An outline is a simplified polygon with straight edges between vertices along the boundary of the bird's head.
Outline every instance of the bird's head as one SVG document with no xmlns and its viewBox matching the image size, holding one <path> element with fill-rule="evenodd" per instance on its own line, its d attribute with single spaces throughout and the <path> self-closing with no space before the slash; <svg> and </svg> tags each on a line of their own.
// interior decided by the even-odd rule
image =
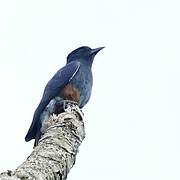
<svg viewBox="0 0 180 180">
<path fill-rule="evenodd" d="M 97 53 L 102 49 L 105 47 L 101 47 L 94 49 L 90 49 L 92 48 L 85 46 L 81 46 L 83 47 L 80 47 L 76 49 L 69 54 L 67 58 L 67 63 L 69 63 L 73 61 L 79 61 L 83 64 L 87 64 L 87 65 L 91 66 L 94 58 Z"/>
</svg>

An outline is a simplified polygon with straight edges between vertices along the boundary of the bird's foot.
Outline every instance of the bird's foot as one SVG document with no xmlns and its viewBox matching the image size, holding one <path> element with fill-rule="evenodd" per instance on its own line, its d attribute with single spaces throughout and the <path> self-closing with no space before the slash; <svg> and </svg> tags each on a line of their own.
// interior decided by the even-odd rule
<svg viewBox="0 0 180 180">
<path fill-rule="evenodd" d="M 69 107 L 75 106 L 78 106 L 78 103 L 74 101 L 70 100 L 64 100 L 63 103 L 63 107 L 65 112 Z"/>
<path fill-rule="evenodd" d="M 82 111 L 79 107 L 79 104 L 77 102 L 70 100 L 64 100 L 57 98 L 54 99 L 56 100 L 55 105 L 54 111 L 53 113 L 57 115 L 63 112 L 70 112 L 70 113 L 74 111 L 79 114 L 80 118 L 82 119 L 84 115 Z"/>
<path fill-rule="evenodd" d="M 59 114 L 65 111 L 64 108 L 64 100 L 60 99 L 56 99 L 55 106 L 54 114 L 58 115 Z"/>
<path fill-rule="evenodd" d="M 74 111 L 78 113 L 81 119 L 83 119 L 84 114 L 83 113 L 81 109 L 80 109 L 78 105 L 79 105 L 77 102 L 69 100 L 64 100 L 63 103 L 64 101 L 64 106 L 63 107 L 65 112 L 73 112 Z"/>
</svg>

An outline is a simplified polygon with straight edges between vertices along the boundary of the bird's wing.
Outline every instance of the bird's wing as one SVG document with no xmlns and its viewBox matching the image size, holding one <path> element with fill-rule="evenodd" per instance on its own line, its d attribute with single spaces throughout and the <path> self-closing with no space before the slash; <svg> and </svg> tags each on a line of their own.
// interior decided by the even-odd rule
<svg viewBox="0 0 180 180">
<path fill-rule="evenodd" d="M 78 71 L 80 66 L 80 63 L 76 61 L 73 61 L 62 68 L 58 71 L 57 72 L 47 84 L 44 91 L 42 99 L 42 103 L 44 101 L 49 101 L 53 98 L 58 95 L 60 90 L 73 78 Z"/>
<path fill-rule="evenodd" d="M 78 71 L 80 67 L 80 63 L 76 61 L 72 61 L 74 62 L 69 63 L 58 71 L 57 72 L 47 84 L 44 91 L 41 101 L 34 114 L 32 123 L 27 134 L 25 138 L 26 141 L 28 141 L 34 138 L 35 138 L 37 131 L 41 130 L 40 129 L 41 123 L 39 119 L 41 114 L 50 101 L 52 99 L 58 95 L 61 90 L 75 75 Z"/>
</svg>

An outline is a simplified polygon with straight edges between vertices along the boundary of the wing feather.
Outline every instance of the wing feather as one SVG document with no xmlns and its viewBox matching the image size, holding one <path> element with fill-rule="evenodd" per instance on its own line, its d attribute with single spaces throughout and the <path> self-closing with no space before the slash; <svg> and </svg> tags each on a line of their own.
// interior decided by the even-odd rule
<svg viewBox="0 0 180 180">
<path fill-rule="evenodd" d="M 44 110 L 46 106 L 47 106 L 51 99 L 55 98 L 67 83 L 72 80 L 72 79 L 78 71 L 80 67 L 80 63 L 76 61 L 72 61 L 74 62 L 69 63 L 65 66 L 56 72 L 56 73 L 52 78 L 47 84 L 46 86 L 41 100 L 40 103 L 35 111 L 33 118 L 32 123 L 25 138 L 26 141 L 28 141 L 36 137 L 36 134 L 40 131 L 41 125 L 40 119 L 39 119 L 41 114 Z"/>
</svg>

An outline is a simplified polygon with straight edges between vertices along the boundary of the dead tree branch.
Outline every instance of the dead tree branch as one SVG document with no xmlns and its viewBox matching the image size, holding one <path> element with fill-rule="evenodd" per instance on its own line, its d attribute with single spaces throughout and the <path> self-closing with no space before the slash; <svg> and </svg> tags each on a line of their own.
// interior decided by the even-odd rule
<svg viewBox="0 0 180 180">
<path fill-rule="evenodd" d="M 82 120 L 82 113 L 78 106 L 74 105 L 65 110 L 67 112 L 62 113 L 57 116 L 56 115 L 52 115 L 45 124 L 42 125 L 46 127 L 46 131 L 40 140 L 38 146 L 36 146 L 31 154 L 24 163 L 21 164 L 15 171 L 11 171 L 5 172 L 0 174 L 0 179 L 5 180 L 17 180 L 21 179 L 26 180 L 34 179 L 43 180 L 45 179 L 50 180 L 65 180 L 71 168 L 73 167 L 78 149 L 85 136 L 84 124 Z"/>
</svg>

